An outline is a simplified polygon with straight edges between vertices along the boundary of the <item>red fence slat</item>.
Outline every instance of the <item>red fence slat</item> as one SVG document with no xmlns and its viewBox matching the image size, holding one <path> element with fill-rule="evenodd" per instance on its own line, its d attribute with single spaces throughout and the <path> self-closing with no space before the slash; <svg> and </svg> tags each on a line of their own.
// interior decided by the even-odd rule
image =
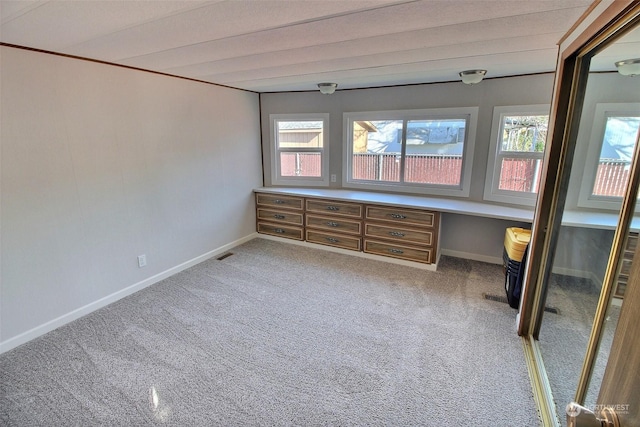
<svg viewBox="0 0 640 427">
<path fill-rule="evenodd" d="M 459 185 L 462 168 L 462 156 L 440 155 L 408 154 L 405 160 L 405 182 L 444 185 Z M 355 153 L 352 160 L 352 179 L 358 180 L 400 182 L 400 155 L 393 153 Z M 504 158 L 502 162 L 499 189 L 522 192 L 537 192 L 538 186 L 540 164 L 541 160 L 534 159 Z M 593 195 L 623 197 L 629 176 L 629 163 L 617 160 L 601 160 L 597 169 Z M 281 153 L 281 176 L 320 177 L 322 172 L 321 153 L 287 153 Z"/>
</svg>

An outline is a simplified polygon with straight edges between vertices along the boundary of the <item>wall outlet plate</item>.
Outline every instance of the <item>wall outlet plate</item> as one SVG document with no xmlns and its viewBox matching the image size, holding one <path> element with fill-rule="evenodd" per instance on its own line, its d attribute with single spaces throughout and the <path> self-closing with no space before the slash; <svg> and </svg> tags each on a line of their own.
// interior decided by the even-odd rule
<svg viewBox="0 0 640 427">
<path fill-rule="evenodd" d="M 138 267 L 140 268 L 146 266 L 146 255 L 142 254 L 144 255 L 140 255 L 137 257 L 138 261 Z"/>
</svg>

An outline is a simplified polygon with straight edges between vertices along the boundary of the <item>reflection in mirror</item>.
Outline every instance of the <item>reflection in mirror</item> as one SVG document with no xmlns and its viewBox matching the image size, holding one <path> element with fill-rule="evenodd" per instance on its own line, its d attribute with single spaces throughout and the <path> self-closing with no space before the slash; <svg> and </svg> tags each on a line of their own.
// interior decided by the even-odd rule
<svg viewBox="0 0 640 427">
<path fill-rule="evenodd" d="M 545 311 L 539 337 L 540 348 L 560 421 L 565 426 L 565 405 L 574 400 L 613 243 L 631 162 L 630 154 L 637 139 L 640 122 L 640 77 L 624 76 L 617 72 L 615 62 L 637 56 L 640 51 L 640 28 L 621 38 L 592 58 L 567 196 L 548 288 Z M 583 404 L 587 407 L 595 405 L 626 287 L 625 277 L 637 239 L 638 223 L 631 224 L 632 233 L 627 242 L 613 297 L 608 309 L 602 338 L 586 398 Z M 623 113 L 618 112 L 620 104 L 626 106 Z"/>
<path fill-rule="evenodd" d="M 582 207 L 603 209 L 618 208 L 620 199 L 624 196 L 625 184 L 629 179 L 629 175 L 632 157 L 636 143 L 636 137 L 640 128 L 640 102 L 633 103 L 597 103 L 591 133 L 583 180 L 585 184 L 581 186 L 580 195 L 578 206 Z"/>
</svg>

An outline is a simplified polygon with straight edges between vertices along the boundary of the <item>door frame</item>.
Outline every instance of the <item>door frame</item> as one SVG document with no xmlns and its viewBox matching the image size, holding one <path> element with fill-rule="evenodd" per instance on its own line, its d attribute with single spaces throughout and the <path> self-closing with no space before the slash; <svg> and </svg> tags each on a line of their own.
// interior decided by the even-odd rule
<svg viewBox="0 0 640 427">
<path fill-rule="evenodd" d="M 610 0 L 595 2 L 560 42 L 549 124 L 549 135 L 543 165 L 543 180 L 540 187 L 532 227 L 532 235 L 517 326 L 519 335 L 523 337 L 524 349 L 535 398 L 544 425 L 557 425 L 557 417 L 551 391 L 538 344 L 538 339 L 563 211 L 573 159 L 587 81 L 590 59 L 596 54 L 640 21 L 640 2 L 636 0 Z M 596 330 L 591 337 L 576 397 L 584 398 L 590 377 L 592 364 L 599 345 L 601 330 Z M 605 316 L 613 284 L 604 282 L 596 318 Z M 622 247 L 626 235 L 616 231 L 613 252 Z M 614 267 L 609 262 L 607 275 L 612 277 Z"/>
</svg>

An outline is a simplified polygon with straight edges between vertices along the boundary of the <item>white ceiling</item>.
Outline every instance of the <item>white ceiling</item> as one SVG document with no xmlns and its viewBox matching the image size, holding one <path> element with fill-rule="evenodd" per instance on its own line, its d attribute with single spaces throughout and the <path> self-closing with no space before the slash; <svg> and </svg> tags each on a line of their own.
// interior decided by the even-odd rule
<svg viewBox="0 0 640 427">
<path fill-rule="evenodd" d="M 315 90 L 318 82 L 337 82 L 340 89 L 457 80 L 459 71 L 478 68 L 488 69 L 487 78 L 554 71 L 557 57 L 557 43 L 589 6 L 593 0 L 253 0 L 175 1 L 95 0 L 73 1 L 2 1 L 0 5 L 0 40 L 5 43 L 89 58 L 201 80 L 259 92 Z"/>
<path fill-rule="evenodd" d="M 640 58 L 640 26 L 637 26 L 630 31 L 610 44 L 591 59 L 590 67 L 590 71 L 611 71 L 615 70 L 615 62 L 628 59 Z"/>
</svg>

